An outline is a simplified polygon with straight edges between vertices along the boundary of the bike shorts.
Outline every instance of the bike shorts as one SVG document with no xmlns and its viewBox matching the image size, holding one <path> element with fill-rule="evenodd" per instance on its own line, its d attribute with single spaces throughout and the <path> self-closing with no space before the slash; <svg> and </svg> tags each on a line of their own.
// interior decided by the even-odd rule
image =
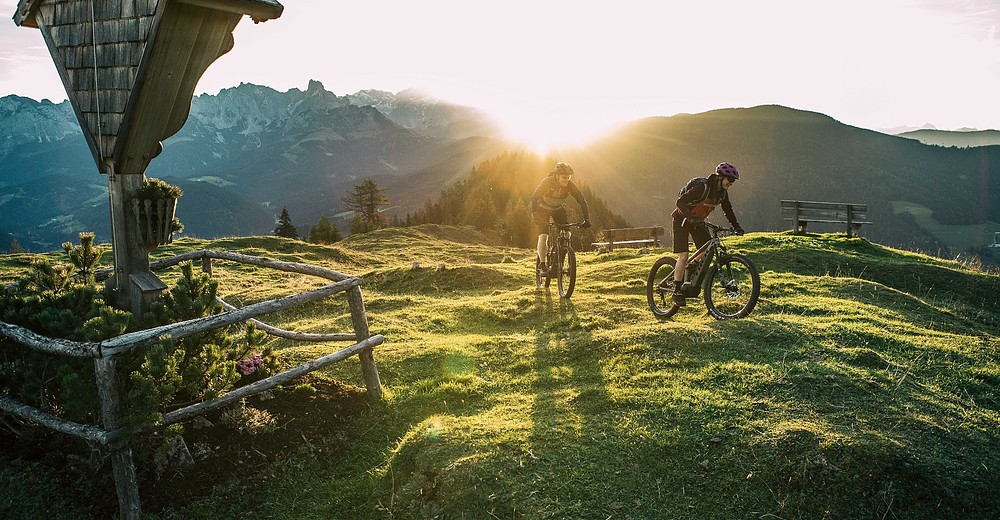
<svg viewBox="0 0 1000 520">
<path fill-rule="evenodd" d="M 537 234 L 542 235 L 548 235 L 550 217 L 553 222 L 560 224 L 568 224 L 568 216 L 565 206 L 554 210 L 550 210 L 545 208 L 539 207 L 534 215 Z"/>
<path fill-rule="evenodd" d="M 678 253 L 689 252 L 689 240 L 692 238 L 697 249 L 710 240 L 711 237 L 707 229 L 703 226 L 697 225 L 691 230 L 686 229 L 681 225 L 683 218 L 674 217 L 672 233 L 673 235 L 673 252 Z"/>
</svg>

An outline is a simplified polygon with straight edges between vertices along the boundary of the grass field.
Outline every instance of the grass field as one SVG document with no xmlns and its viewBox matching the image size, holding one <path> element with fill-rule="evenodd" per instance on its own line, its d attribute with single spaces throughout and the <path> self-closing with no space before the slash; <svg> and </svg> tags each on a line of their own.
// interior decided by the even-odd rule
<svg viewBox="0 0 1000 520">
<path fill-rule="evenodd" d="M 1000 223 L 989 221 L 980 225 L 950 225 L 940 224 L 934 217 L 931 209 L 918 204 L 906 201 L 891 201 L 894 213 L 910 213 L 915 219 L 919 225 L 952 251 L 959 252 L 967 251 L 971 248 L 981 248 L 992 244 L 994 240 L 994 233 L 1000 232 Z"/>
<path fill-rule="evenodd" d="M 577 288 L 570 302 L 534 288 L 532 251 L 499 247 L 471 230 L 434 226 L 376 231 L 329 247 L 269 237 L 177 242 L 157 256 L 200 248 L 221 249 L 324 266 L 361 276 L 372 330 L 388 340 L 374 351 L 386 395 L 347 418 L 309 435 L 288 435 L 284 455 L 248 474 L 235 464 L 227 478 L 192 498 L 145 512 L 155 519 L 469 519 L 1000 518 L 1000 305 L 1000 278 L 965 269 L 958 264 L 837 235 L 752 234 L 726 242 L 759 265 L 763 286 L 761 301 L 749 319 L 716 322 L 700 305 L 690 305 L 670 320 L 656 320 L 645 306 L 644 283 L 648 268 L 663 250 L 580 254 Z M 92 518 L 114 501 L 113 489 L 87 485 L 41 460 L 7 460 L 0 461 L 0 518 Z M 214 270 L 227 300 L 239 306 L 318 285 L 318 281 L 220 262 Z M 284 328 L 310 332 L 347 331 L 350 322 L 341 301 L 325 301 L 264 320 Z M 355 358 L 323 370 L 317 377 L 363 389 L 359 365 Z M 290 366 L 330 351 L 330 345 L 298 345 L 276 339 L 283 360 Z M 0 256 L 0 279 L 9 280 L 24 258 Z M 296 417 L 285 415 L 280 428 L 296 432 Z M 159 485 L 149 480 L 139 483 L 146 491 Z"/>
</svg>

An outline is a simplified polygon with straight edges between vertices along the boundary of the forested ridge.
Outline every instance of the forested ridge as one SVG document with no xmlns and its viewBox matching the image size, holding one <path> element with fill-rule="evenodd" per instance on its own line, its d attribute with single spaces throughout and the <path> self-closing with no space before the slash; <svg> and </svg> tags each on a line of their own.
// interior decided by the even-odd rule
<svg viewBox="0 0 1000 520">
<path fill-rule="evenodd" d="M 443 190 L 437 200 L 428 200 L 423 208 L 405 217 L 404 225 L 430 224 L 461 225 L 472 226 L 478 230 L 497 233 L 505 244 L 518 247 L 533 247 L 537 235 L 530 215 L 530 198 L 537 185 L 551 170 L 556 160 L 525 152 L 507 152 L 474 167 L 468 177 Z M 628 222 L 620 215 L 612 211 L 604 200 L 597 195 L 586 180 L 585 174 L 576 174 L 576 180 L 588 203 L 593 226 L 589 229 L 574 231 L 574 246 L 585 250 L 602 229 L 629 226 Z M 570 222 L 582 219 L 578 204 L 571 197 L 566 200 Z"/>
</svg>

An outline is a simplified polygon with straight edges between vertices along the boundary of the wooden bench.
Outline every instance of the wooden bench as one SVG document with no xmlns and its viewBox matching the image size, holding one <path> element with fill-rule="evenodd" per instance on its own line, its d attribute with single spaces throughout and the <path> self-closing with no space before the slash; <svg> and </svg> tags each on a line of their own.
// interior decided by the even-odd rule
<svg viewBox="0 0 1000 520">
<path fill-rule="evenodd" d="M 793 223 L 792 230 L 798 233 L 804 233 L 809 222 L 845 224 L 848 237 L 853 236 L 862 225 L 873 223 L 867 219 L 867 204 L 824 202 L 789 200 L 781 200 L 781 213 L 785 220 Z"/>
<path fill-rule="evenodd" d="M 600 235 L 602 241 L 592 243 L 592 247 L 603 249 L 610 251 L 617 247 L 641 247 L 653 245 L 657 246 L 660 245 L 660 238 L 664 233 L 664 227 L 659 226 L 646 227 L 605 229 Z"/>
</svg>

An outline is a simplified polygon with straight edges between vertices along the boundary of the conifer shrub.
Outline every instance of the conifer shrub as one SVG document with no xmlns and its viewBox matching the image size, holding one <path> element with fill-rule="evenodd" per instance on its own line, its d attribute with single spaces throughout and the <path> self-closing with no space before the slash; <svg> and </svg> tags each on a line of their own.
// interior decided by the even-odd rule
<svg viewBox="0 0 1000 520">
<path fill-rule="evenodd" d="M 203 273 L 196 274 L 190 263 L 181 264 L 182 275 L 172 289 L 141 319 L 106 304 L 101 290 L 93 281 L 93 270 L 100 258 L 100 248 L 93 248 L 92 236 L 81 236 L 81 246 L 63 245 L 72 263 L 52 263 L 40 257 L 33 263 L 23 279 L 14 286 L 0 291 L 0 321 L 21 326 L 45 336 L 80 341 L 99 341 L 140 329 L 199 318 L 222 312 L 223 307 L 216 299 L 218 283 Z M 251 324 L 229 326 L 178 340 L 166 337 L 118 358 L 119 393 L 123 398 L 124 423 L 132 427 L 158 421 L 165 412 L 224 394 L 233 388 L 264 378 L 276 372 L 277 362 L 270 348 L 263 345 L 266 335 Z M 0 393 L 60 417 L 83 423 L 97 423 L 99 415 L 93 360 L 61 356 L 36 351 L 9 340 L 0 340 Z"/>
<path fill-rule="evenodd" d="M 264 378 L 277 372 L 277 362 L 270 347 L 262 346 L 267 335 L 249 323 L 244 326 L 235 325 L 176 340 L 166 338 L 143 350 L 138 360 L 138 365 L 130 374 L 128 401 L 133 412 L 130 421 L 140 423 L 158 420 L 169 409 L 217 397 L 236 386 L 247 384 Z M 180 265 L 182 274 L 173 288 L 167 292 L 146 316 L 145 323 L 150 327 L 190 320 L 221 313 L 224 307 L 216 300 L 218 283 L 205 273 L 196 274 L 192 265 L 188 262 Z"/>
</svg>

